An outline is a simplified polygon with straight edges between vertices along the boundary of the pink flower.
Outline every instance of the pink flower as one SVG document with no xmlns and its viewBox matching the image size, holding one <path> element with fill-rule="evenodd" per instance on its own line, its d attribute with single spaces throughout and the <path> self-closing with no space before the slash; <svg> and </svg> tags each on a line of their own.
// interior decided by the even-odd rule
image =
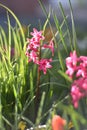
<svg viewBox="0 0 87 130">
<path fill-rule="evenodd" d="M 32 51 L 29 53 L 27 53 L 27 54 L 29 58 L 28 62 L 34 61 L 32 62 L 36 63 L 38 62 L 38 57 L 36 52 Z"/>
<path fill-rule="evenodd" d="M 29 50 L 38 51 L 38 49 L 40 46 L 40 42 L 39 41 L 35 41 L 35 39 L 33 38 L 29 39 L 28 38 L 29 44 L 27 46 L 27 52 Z"/>
<path fill-rule="evenodd" d="M 66 58 L 66 65 L 67 69 L 66 72 L 72 79 L 73 75 L 77 77 L 75 78 L 80 77 L 87 77 L 87 57 L 85 56 L 83 56 L 77 57 L 76 52 L 75 50 L 73 53 L 70 53 L 70 57 Z"/>
<path fill-rule="evenodd" d="M 52 130 L 64 130 L 64 128 L 66 124 L 66 120 L 61 117 L 58 115 L 54 115 L 52 119 Z"/>
<path fill-rule="evenodd" d="M 72 80 L 72 78 L 74 73 L 76 69 L 76 67 L 71 68 L 71 67 L 68 66 L 68 69 L 66 71 L 66 75 L 67 73 Z"/>
<path fill-rule="evenodd" d="M 50 45 L 44 44 L 42 48 L 42 49 L 49 48 L 52 52 L 52 56 L 54 56 L 54 44 L 52 40 L 51 40 L 49 44 Z"/>
<path fill-rule="evenodd" d="M 77 67 L 76 77 L 85 77 L 83 78 L 87 77 L 87 68 L 86 66 L 85 68 L 83 63 L 79 63 L 81 64 Z"/>
<path fill-rule="evenodd" d="M 83 63 L 85 68 L 86 66 L 87 68 L 87 56 L 80 56 L 79 58 L 79 62 Z"/>
<path fill-rule="evenodd" d="M 71 51 L 70 56 L 71 57 L 66 58 L 66 63 L 67 65 L 71 65 L 76 66 L 77 64 L 78 59 L 77 56 L 76 51 L 73 51 L 73 54 Z"/>
<path fill-rule="evenodd" d="M 26 50 L 26 55 L 29 59 L 28 58 L 28 62 L 34 61 L 33 62 L 38 65 L 40 71 L 41 69 L 45 75 L 47 71 L 47 69 L 52 68 L 51 64 L 50 66 L 50 61 L 51 63 L 52 59 L 41 59 L 41 54 L 40 56 L 41 52 L 41 48 L 42 50 L 41 44 L 41 40 L 44 40 L 44 36 L 42 35 L 42 31 L 36 31 L 38 30 L 34 28 L 33 31 L 32 33 L 31 31 L 31 35 L 34 36 L 30 39 L 27 39 L 28 44 Z M 54 46 L 52 41 L 50 41 L 49 45 L 44 46 L 44 48 L 48 48 L 51 49 L 52 53 L 53 56 L 54 54 Z"/>
<path fill-rule="evenodd" d="M 73 83 L 71 90 L 72 102 L 73 103 L 75 108 L 78 108 L 78 104 L 79 100 L 83 97 L 82 93 L 81 93 L 79 88 L 75 85 Z"/>
<path fill-rule="evenodd" d="M 73 102 L 75 108 L 78 108 L 78 103 L 80 99 L 86 96 L 87 96 L 87 79 L 85 78 L 79 78 L 77 81 L 76 79 L 72 85 L 71 90 L 72 103 Z"/>
<path fill-rule="evenodd" d="M 67 68 L 66 72 L 72 79 L 72 77 L 74 73 L 77 69 L 77 66 L 78 58 L 76 54 L 76 51 L 75 51 L 72 53 L 71 51 L 70 56 L 71 57 L 67 57 L 66 60 L 66 66 Z"/>
<path fill-rule="evenodd" d="M 67 69 L 66 72 L 69 76 L 70 77 L 75 79 L 76 78 L 76 80 L 74 80 L 74 81 L 71 87 L 71 93 L 72 101 L 74 105 L 75 108 L 78 108 L 78 104 L 80 99 L 86 96 L 87 96 L 87 57 L 85 56 L 83 56 L 77 57 L 76 52 L 75 50 L 73 53 L 70 53 L 70 57 L 66 58 L 66 65 Z"/>
<path fill-rule="evenodd" d="M 37 29 L 33 28 L 33 32 L 30 33 L 37 41 L 44 40 L 44 36 L 42 35 L 42 31 L 38 31 Z"/>
<path fill-rule="evenodd" d="M 51 67 L 50 62 L 52 62 L 52 59 L 41 59 L 39 62 L 39 70 L 42 70 L 45 75 L 46 73 L 48 68 L 52 68 L 52 65 Z"/>
<path fill-rule="evenodd" d="M 81 76 L 85 78 L 86 76 L 87 78 L 87 57 L 85 56 L 80 56 L 79 59 L 77 70 L 76 75 L 76 77 L 81 77 Z"/>
<path fill-rule="evenodd" d="M 80 89 L 83 94 L 84 92 L 84 96 L 87 96 L 87 78 L 82 78 L 84 77 L 78 79 L 78 84 Z"/>
</svg>

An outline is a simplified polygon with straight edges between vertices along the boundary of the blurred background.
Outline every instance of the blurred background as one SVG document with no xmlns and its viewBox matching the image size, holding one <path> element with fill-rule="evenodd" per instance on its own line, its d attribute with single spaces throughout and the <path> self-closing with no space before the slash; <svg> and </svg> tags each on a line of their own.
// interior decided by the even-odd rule
<svg viewBox="0 0 87 130">
<path fill-rule="evenodd" d="M 44 23 L 45 19 L 45 16 L 37 0 L 17 0 L 19 1 L 13 0 L 0 0 L 0 4 L 1 3 L 5 5 L 13 11 L 19 19 L 23 25 L 28 25 L 30 24 L 35 27 L 36 26 L 38 25 L 40 19 L 41 23 Z M 72 5 L 73 9 L 73 13 L 75 22 L 76 29 L 78 32 L 78 37 L 80 38 L 84 38 L 82 37 L 86 36 L 87 32 L 87 13 L 86 15 L 87 9 L 87 0 L 71 0 Z M 57 14 L 59 19 L 61 19 L 61 14 L 59 12 L 58 2 L 60 1 L 62 4 L 65 10 L 65 14 L 70 16 L 70 14 L 69 1 L 67 0 L 42 0 L 42 1 L 47 9 L 47 10 L 49 9 L 49 5 L 51 5 L 51 6 L 55 12 Z M 0 25 L 5 26 L 6 24 L 7 19 L 6 16 L 6 10 L 4 10 L 4 9 L 0 7 Z M 14 19 L 11 21 L 13 25 L 15 23 Z M 70 23 L 70 18 L 69 21 Z"/>
</svg>

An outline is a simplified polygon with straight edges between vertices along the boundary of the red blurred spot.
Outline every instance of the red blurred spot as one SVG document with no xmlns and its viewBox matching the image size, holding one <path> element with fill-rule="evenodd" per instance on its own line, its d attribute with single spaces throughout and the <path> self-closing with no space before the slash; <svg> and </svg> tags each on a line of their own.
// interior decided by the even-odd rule
<svg viewBox="0 0 87 130">
<path fill-rule="evenodd" d="M 52 119 L 52 130 L 64 130 L 64 128 L 66 124 L 66 120 L 61 117 L 58 115 L 54 115 Z"/>
</svg>

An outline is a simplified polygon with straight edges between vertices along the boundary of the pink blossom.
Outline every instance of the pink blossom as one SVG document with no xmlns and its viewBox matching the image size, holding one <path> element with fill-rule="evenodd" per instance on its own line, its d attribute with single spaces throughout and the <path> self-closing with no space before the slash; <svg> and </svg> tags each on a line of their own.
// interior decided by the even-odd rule
<svg viewBox="0 0 87 130">
<path fill-rule="evenodd" d="M 72 52 L 70 53 L 70 57 L 67 57 L 66 60 L 66 66 L 67 68 L 66 73 L 71 77 L 72 77 L 77 68 L 78 57 L 77 56 L 76 52 L 75 50 L 72 54 Z"/>
<path fill-rule="evenodd" d="M 85 78 L 86 76 L 87 78 L 87 57 L 85 56 L 80 56 L 79 59 L 77 70 L 76 75 L 76 77 L 81 77 L 81 76 Z"/>
<path fill-rule="evenodd" d="M 87 67 L 87 56 L 80 56 L 79 58 L 79 62 L 83 63 L 83 66 L 86 67 Z"/>
<path fill-rule="evenodd" d="M 30 45 L 31 43 L 34 47 L 35 48 L 41 47 L 40 46 L 40 41 L 36 39 L 33 37 L 30 39 Z"/>
<path fill-rule="evenodd" d="M 35 40 L 36 39 L 32 38 L 28 40 L 29 42 L 29 44 L 27 46 L 27 52 L 29 50 L 38 51 L 38 47 L 40 47 L 40 42 L 39 41 L 35 41 Z"/>
<path fill-rule="evenodd" d="M 78 104 L 80 99 L 86 96 L 87 96 L 87 79 L 82 78 L 78 78 L 80 79 L 74 81 L 71 88 L 71 93 L 72 101 L 74 105 L 75 108 L 78 108 Z"/>
<path fill-rule="evenodd" d="M 51 40 L 49 44 L 50 45 L 44 44 L 42 48 L 42 49 L 49 48 L 52 52 L 52 56 L 54 56 L 54 44 L 52 40 Z"/>
<path fill-rule="evenodd" d="M 81 93 L 79 88 L 75 85 L 72 85 L 71 92 L 72 99 L 72 103 L 73 103 L 75 108 L 78 108 L 78 103 L 81 98 L 82 97 L 83 97 L 82 93 Z"/>
<path fill-rule="evenodd" d="M 78 84 L 81 91 L 82 92 L 84 93 L 84 96 L 87 96 L 87 78 L 82 78 L 84 77 L 78 79 Z"/>
<path fill-rule="evenodd" d="M 52 62 L 52 59 L 41 59 L 39 62 L 39 70 L 42 70 L 45 75 L 46 73 L 48 68 L 52 68 L 52 65 L 51 67 L 50 62 Z"/>
<path fill-rule="evenodd" d="M 38 57 L 36 52 L 32 51 L 31 52 L 27 54 L 29 58 L 28 62 L 34 61 L 32 62 L 36 63 L 38 62 Z"/>
<path fill-rule="evenodd" d="M 30 33 L 37 41 L 44 40 L 44 36 L 42 35 L 42 31 L 38 31 L 37 29 L 33 28 L 33 32 Z"/>
<path fill-rule="evenodd" d="M 28 44 L 26 50 L 26 55 L 29 59 L 28 58 L 28 62 L 34 61 L 33 62 L 38 65 L 40 71 L 41 69 L 45 75 L 46 73 L 48 68 L 52 68 L 52 65 L 51 67 L 50 62 L 53 60 L 51 59 L 41 59 L 40 50 L 41 52 L 42 46 L 41 48 L 42 44 L 41 46 L 41 40 L 44 40 L 44 36 L 42 35 L 42 31 L 36 31 L 38 30 L 34 28 L 33 31 L 32 33 L 31 31 L 31 35 L 34 36 L 30 39 L 28 38 L 27 40 Z M 44 48 L 48 48 L 51 49 L 52 53 L 53 56 L 54 54 L 54 45 L 52 41 L 50 41 L 49 45 L 45 45 Z"/>
<path fill-rule="evenodd" d="M 85 77 L 83 78 L 87 77 L 87 67 L 84 67 L 84 64 L 80 63 L 80 64 L 77 68 L 76 77 Z"/>
<path fill-rule="evenodd" d="M 70 53 L 70 57 L 66 58 L 66 68 L 67 66 L 66 74 L 68 74 L 72 79 L 73 75 L 77 77 L 82 77 L 80 76 L 85 77 L 87 77 L 87 57 L 85 56 L 83 56 L 77 57 L 76 52 L 75 50 L 73 53 Z"/>
<path fill-rule="evenodd" d="M 78 58 L 76 52 L 77 51 L 73 51 L 73 54 L 71 51 L 70 56 L 71 57 L 66 58 L 66 62 L 68 64 L 66 65 L 71 64 L 74 66 L 78 65 L 77 64 Z"/>
<path fill-rule="evenodd" d="M 72 78 L 74 73 L 76 69 L 76 67 L 72 67 L 74 68 L 68 66 L 68 69 L 66 71 L 66 75 L 67 73 L 72 80 Z"/>
<path fill-rule="evenodd" d="M 74 105 L 75 108 L 78 108 L 78 104 L 80 99 L 86 96 L 87 96 L 87 57 L 85 56 L 83 56 L 77 57 L 76 52 L 75 50 L 73 53 L 70 53 L 70 57 L 66 58 L 66 65 L 67 69 L 66 72 L 69 76 L 70 77 L 75 79 L 71 87 L 71 93 L 72 101 Z"/>
</svg>

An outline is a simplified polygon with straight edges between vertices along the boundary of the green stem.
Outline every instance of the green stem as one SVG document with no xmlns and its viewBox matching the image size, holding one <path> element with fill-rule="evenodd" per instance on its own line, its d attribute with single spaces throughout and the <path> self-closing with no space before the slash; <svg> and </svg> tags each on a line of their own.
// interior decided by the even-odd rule
<svg viewBox="0 0 87 130">
<path fill-rule="evenodd" d="M 39 88 L 40 84 L 40 74 L 41 76 L 40 71 L 38 66 L 38 72 L 37 83 L 36 96 L 36 98 L 38 103 L 40 96 L 40 86 Z"/>
<path fill-rule="evenodd" d="M 37 114 L 37 113 L 40 101 L 40 81 L 41 73 L 39 69 L 39 65 L 38 68 L 37 72 L 38 76 L 37 74 L 37 80 L 36 93 L 36 103 L 35 101 L 36 109 L 36 116 Z M 41 45 L 38 52 L 39 52 L 39 62 L 41 58 Z"/>
</svg>

